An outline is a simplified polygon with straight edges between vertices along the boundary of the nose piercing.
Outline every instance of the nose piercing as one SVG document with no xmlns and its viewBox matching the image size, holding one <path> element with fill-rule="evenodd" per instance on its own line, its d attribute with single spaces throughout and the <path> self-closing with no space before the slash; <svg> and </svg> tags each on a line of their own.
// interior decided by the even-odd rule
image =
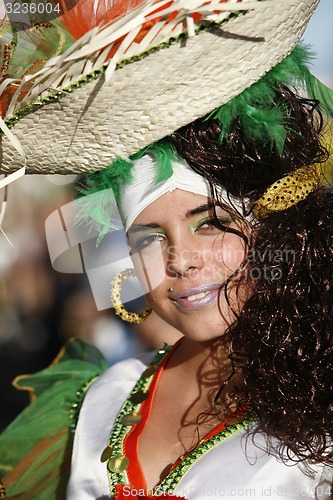
<svg viewBox="0 0 333 500">
<path fill-rule="evenodd" d="M 171 286 L 168 290 L 168 292 L 173 292 L 174 290 L 173 286 L 172 288 Z"/>
</svg>

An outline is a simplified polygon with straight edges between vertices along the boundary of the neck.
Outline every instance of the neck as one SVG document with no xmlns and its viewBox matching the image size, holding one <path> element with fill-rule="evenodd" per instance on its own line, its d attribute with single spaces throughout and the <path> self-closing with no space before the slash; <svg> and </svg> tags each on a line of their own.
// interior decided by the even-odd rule
<svg viewBox="0 0 333 500">
<path fill-rule="evenodd" d="M 195 398 L 205 409 L 213 407 L 215 412 L 217 409 L 214 403 L 214 399 L 221 386 L 224 388 L 221 397 L 222 404 L 218 406 L 220 412 L 223 407 L 232 411 L 236 410 L 237 402 L 240 396 L 236 400 L 232 394 L 235 389 L 235 385 L 242 386 L 242 372 L 237 372 L 232 377 L 233 371 L 232 363 L 229 357 L 229 343 L 223 337 L 213 341 L 205 343 L 200 343 L 184 338 L 172 355 L 166 367 L 166 375 L 169 374 L 176 386 L 189 401 Z"/>
<path fill-rule="evenodd" d="M 173 354 L 168 364 L 168 368 L 176 368 L 183 369 L 186 373 L 193 372 L 197 372 L 200 366 L 205 367 L 205 369 L 217 369 L 221 370 L 222 366 L 226 369 L 222 371 L 233 369 L 229 357 L 229 343 L 223 338 L 219 338 L 212 341 L 202 342 L 196 342 L 185 337 L 183 338 L 178 347 Z"/>
<path fill-rule="evenodd" d="M 181 342 L 170 358 L 166 367 L 166 372 L 175 377 L 179 385 L 186 387 L 186 393 L 189 395 L 191 391 L 198 392 L 207 399 L 208 393 L 211 395 L 209 399 L 213 400 L 215 395 L 221 386 L 228 378 L 233 370 L 231 361 L 228 355 L 228 348 L 229 344 L 222 338 L 208 342 L 195 342 L 185 337 Z"/>
</svg>

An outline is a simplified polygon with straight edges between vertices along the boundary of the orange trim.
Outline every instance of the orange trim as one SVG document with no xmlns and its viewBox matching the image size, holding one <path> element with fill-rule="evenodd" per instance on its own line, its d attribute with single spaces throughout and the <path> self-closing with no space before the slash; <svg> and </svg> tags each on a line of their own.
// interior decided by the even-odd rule
<svg viewBox="0 0 333 500">
<path fill-rule="evenodd" d="M 200 441 L 201 444 L 217 434 L 218 433 L 224 430 L 227 426 L 227 420 L 225 420 L 219 424 L 202 438 Z"/>
<path fill-rule="evenodd" d="M 32 386 L 24 385 L 19 385 L 19 382 L 23 379 L 27 378 L 32 375 L 30 374 L 24 374 L 14 377 L 16 378 L 12 381 L 12 385 L 15 389 L 28 391 L 30 399 L 30 403 L 31 403 L 37 399 L 34 388 Z"/>
<path fill-rule="evenodd" d="M 225 420 L 219 424 L 212 430 L 200 440 L 197 446 L 201 445 L 203 443 L 221 431 L 223 431 L 227 426 L 227 421 Z M 185 458 L 191 453 L 192 453 L 193 449 L 190 449 L 190 450 L 179 457 L 170 468 L 170 472 L 174 470 L 184 458 Z"/>
<path fill-rule="evenodd" d="M 177 348 L 184 338 L 180 338 L 165 357 L 153 377 L 148 388 L 149 396 L 142 404 L 138 412 L 142 417 L 139 423 L 138 423 L 132 427 L 125 437 L 123 445 L 124 454 L 126 455 L 129 460 L 129 466 L 126 471 L 129 482 L 136 490 L 147 490 L 147 483 L 138 456 L 138 441 L 141 433 L 149 417 L 158 381 L 163 370 L 173 353 Z"/>
<path fill-rule="evenodd" d="M 25 385 L 20 385 L 21 381 L 34 375 L 35 374 L 21 374 L 16 376 L 12 382 L 12 386 L 17 390 L 23 390 L 28 391 L 30 398 L 31 403 L 35 401 L 37 397 L 35 390 L 33 386 Z M 67 340 L 58 353 L 54 359 L 45 369 L 50 368 L 58 364 L 66 352 L 68 348 L 76 339 L 72 338 Z"/>
</svg>

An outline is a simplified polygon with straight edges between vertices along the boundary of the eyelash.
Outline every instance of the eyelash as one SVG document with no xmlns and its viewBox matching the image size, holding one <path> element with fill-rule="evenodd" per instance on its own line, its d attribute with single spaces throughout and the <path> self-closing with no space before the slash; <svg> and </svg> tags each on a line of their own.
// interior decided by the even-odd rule
<svg viewBox="0 0 333 500">
<path fill-rule="evenodd" d="M 164 235 L 160 233 L 155 233 L 147 235 L 146 235 L 141 238 L 139 238 L 136 242 L 131 245 L 131 252 L 144 250 L 146 248 L 152 244 L 157 242 L 159 237 L 163 238 L 164 240 Z M 144 243 L 148 240 L 153 240 L 148 243 Z"/>
<path fill-rule="evenodd" d="M 216 229 L 221 230 L 219 231 L 227 230 L 232 221 L 230 219 L 224 218 L 217 218 L 211 217 L 200 221 L 200 222 L 196 230 L 200 229 L 204 229 L 203 226 L 207 224 L 208 225 L 215 228 Z"/>
<path fill-rule="evenodd" d="M 232 221 L 229 219 L 223 218 L 225 219 L 219 218 L 210 217 L 201 221 L 200 221 L 195 230 L 196 231 L 200 230 L 200 229 L 209 231 L 211 228 L 216 229 L 220 231 L 227 231 L 228 227 Z M 165 239 L 165 235 L 161 233 L 151 233 L 153 234 L 146 235 L 139 239 L 131 245 L 131 253 L 136 252 L 143 250 L 153 244 L 161 241 Z M 203 228 L 204 225 L 208 225 L 210 227 Z"/>
</svg>

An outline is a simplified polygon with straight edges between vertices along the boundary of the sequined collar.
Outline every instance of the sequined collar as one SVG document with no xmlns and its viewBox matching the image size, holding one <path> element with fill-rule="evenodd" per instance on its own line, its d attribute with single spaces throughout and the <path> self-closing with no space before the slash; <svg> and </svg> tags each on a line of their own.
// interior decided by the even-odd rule
<svg viewBox="0 0 333 500">
<path fill-rule="evenodd" d="M 135 461 L 136 446 L 127 446 L 127 440 L 136 425 L 140 422 L 140 428 L 144 423 L 150 412 L 144 411 L 149 399 L 151 399 L 155 390 L 160 375 L 169 358 L 179 344 L 178 341 L 173 348 L 166 346 L 158 351 L 151 363 L 144 371 L 117 415 L 107 446 L 102 453 L 101 460 L 107 463 L 108 476 L 111 495 L 118 500 L 124 497 L 123 489 L 127 488 L 125 497 L 129 495 L 130 490 L 142 492 L 136 498 L 142 498 L 154 496 L 163 496 L 167 498 L 179 498 L 173 492 L 184 475 L 197 460 L 215 446 L 246 427 L 250 422 L 250 418 L 245 418 L 239 423 L 228 425 L 224 422 L 219 425 L 202 439 L 196 448 L 179 458 L 173 465 L 169 473 L 154 490 L 144 495 L 145 481 L 141 468 L 133 467 Z M 135 487 L 132 483 L 135 474 Z"/>
</svg>

